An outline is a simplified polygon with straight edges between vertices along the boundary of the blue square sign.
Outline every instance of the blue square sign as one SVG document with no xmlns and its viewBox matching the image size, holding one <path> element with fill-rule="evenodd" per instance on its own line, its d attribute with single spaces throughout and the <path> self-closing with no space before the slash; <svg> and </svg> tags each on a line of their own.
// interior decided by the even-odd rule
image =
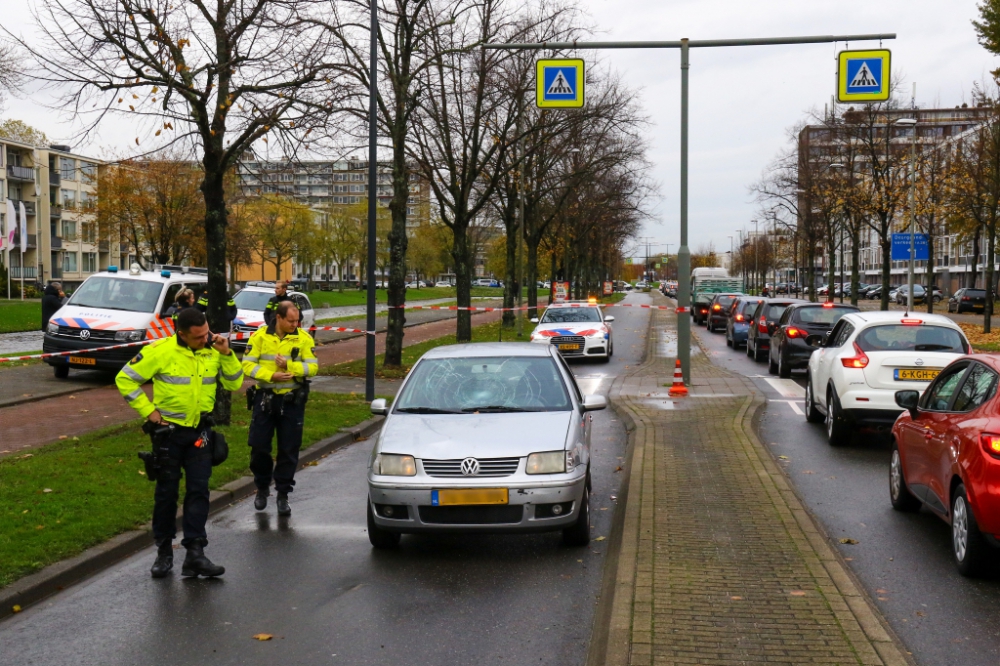
<svg viewBox="0 0 1000 666">
<path fill-rule="evenodd" d="M 890 95 L 891 54 L 887 49 L 860 51 L 841 51 L 838 55 L 838 100 L 845 103 L 856 102 L 876 102 L 888 100 Z"/>
<path fill-rule="evenodd" d="M 910 257 L 910 233 L 894 233 L 892 236 L 891 261 L 908 261 Z M 914 260 L 929 260 L 929 255 L 928 238 L 926 234 L 916 233 L 914 236 Z"/>
<path fill-rule="evenodd" d="M 579 59 L 554 59 L 552 60 L 539 60 L 536 64 L 536 105 L 541 108 L 581 108 L 584 104 L 584 61 Z"/>
</svg>

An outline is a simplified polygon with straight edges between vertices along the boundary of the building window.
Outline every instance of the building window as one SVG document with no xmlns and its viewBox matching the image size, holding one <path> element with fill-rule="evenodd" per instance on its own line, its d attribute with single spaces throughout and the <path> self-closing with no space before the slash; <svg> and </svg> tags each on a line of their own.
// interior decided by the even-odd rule
<svg viewBox="0 0 1000 666">
<path fill-rule="evenodd" d="M 67 209 L 71 209 L 75 208 L 76 202 L 76 191 L 72 190 L 62 189 L 61 192 L 62 206 Z"/>
<path fill-rule="evenodd" d="M 60 157 L 60 171 L 61 179 L 65 181 L 76 181 L 76 162 L 73 158 Z"/>
<path fill-rule="evenodd" d="M 87 183 L 92 183 L 96 182 L 97 172 L 97 168 L 95 164 L 81 161 L 80 165 L 80 169 L 82 176 L 82 182 Z"/>
<path fill-rule="evenodd" d="M 77 252 L 65 252 L 63 255 L 63 271 L 68 272 L 77 272 Z"/>
<path fill-rule="evenodd" d="M 80 206 L 83 211 L 93 211 L 96 206 L 96 195 L 90 192 L 82 191 L 80 193 Z"/>
<path fill-rule="evenodd" d="M 92 252 L 88 252 L 83 254 L 83 272 L 88 273 L 96 272 L 97 268 L 97 254 Z"/>
<path fill-rule="evenodd" d="M 83 222 L 81 225 L 81 237 L 84 242 L 91 243 L 97 242 L 97 225 L 92 222 Z"/>
<path fill-rule="evenodd" d="M 76 241 L 76 221 L 63 220 L 61 224 L 61 237 L 66 241 Z"/>
</svg>

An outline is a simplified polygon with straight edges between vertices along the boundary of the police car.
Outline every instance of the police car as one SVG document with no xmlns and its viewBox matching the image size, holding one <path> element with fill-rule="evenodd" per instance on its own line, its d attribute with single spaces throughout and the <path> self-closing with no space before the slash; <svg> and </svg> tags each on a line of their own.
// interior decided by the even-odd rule
<svg viewBox="0 0 1000 666">
<path fill-rule="evenodd" d="M 251 334 L 264 324 L 264 310 L 268 301 L 275 295 L 274 288 L 274 283 L 260 282 L 252 282 L 235 294 L 234 298 L 237 308 L 237 316 L 233 323 L 233 332 L 244 334 L 241 340 L 233 339 L 230 345 L 238 351 L 243 351 Z M 308 330 L 315 323 L 315 311 L 308 297 L 303 293 L 296 291 L 288 290 L 288 294 L 300 312 L 301 320 L 299 327 Z"/>
<path fill-rule="evenodd" d="M 614 316 L 605 316 L 601 307 L 594 302 L 581 301 L 554 303 L 547 308 L 541 318 L 532 318 L 531 321 L 538 324 L 531 334 L 530 341 L 536 343 L 554 345 L 563 357 L 568 358 L 596 357 L 605 362 L 609 361 L 613 353 L 613 334 L 610 322 L 614 321 Z"/>
<path fill-rule="evenodd" d="M 63 306 L 51 318 L 44 333 L 43 352 L 71 352 L 169 337 L 174 333 L 172 320 L 166 314 L 181 289 L 190 287 L 196 294 L 207 288 L 207 276 L 203 269 L 169 266 L 157 271 L 145 271 L 137 264 L 132 264 L 127 273 L 114 266 L 88 277 Z M 71 368 L 118 370 L 137 354 L 139 346 L 131 346 L 96 353 L 70 354 L 46 359 L 58 378 L 66 378 Z"/>
</svg>

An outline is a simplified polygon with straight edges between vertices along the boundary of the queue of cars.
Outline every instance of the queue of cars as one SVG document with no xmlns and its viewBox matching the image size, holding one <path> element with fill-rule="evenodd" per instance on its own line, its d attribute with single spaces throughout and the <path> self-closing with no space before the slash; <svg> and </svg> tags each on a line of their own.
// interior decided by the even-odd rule
<svg viewBox="0 0 1000 666">
<path fill-rule="evenodd" d="M 925 507 L 951 526 L 953 559 L 960 574 L 970 577 L 990 571 L 1000 545 L 1000 395 L 1000 356 L 974 353 L 962 329 L 947 316 L 893 311 L 863 312 L 856 307 L 832 302 L 818 303 L 780 297 L 766 298 L 736 294 L 718 294 L 709 307 L 720 316 L 708 319 L 709 330 L 725 330 L 728 347 L 746 345 L 747 355 L 759 361 L 767 356 L 770 373 L 789 378 L 792 369 L 805 369 L 804 419 L 822 425 L 830 446 L 844 446 L 858 431 L 890 433 L 889 496 L 894 510 L 913 511 Z M 977 290 L 962 289 L 949 301 L 949 311 L 976 311 Z"/>
</svg>

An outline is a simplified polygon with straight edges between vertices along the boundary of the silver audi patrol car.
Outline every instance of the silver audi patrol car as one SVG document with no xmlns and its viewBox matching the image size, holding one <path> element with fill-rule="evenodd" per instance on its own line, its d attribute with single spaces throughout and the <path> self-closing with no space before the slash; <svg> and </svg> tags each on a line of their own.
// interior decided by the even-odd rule
<svg viewBox="0 0 1000 666">
<path fill-rule="evenodd" d="M 562 531 L 566 544 L 583 546 L 590 542 L 589 516 L 591 415 L 586 412 L 606 408 L 604 396 L 581 394 L 570 371 L 554 346 L 525 343 L 482 343 L 439 347 L 426 353 L 408 374 L 391 409 L 380 399 L 372 402 L 372 412 L 388 416 L 374 446 L 368 468 L 369 493 L 367 515 L 369 539 L 375 548 L 396 546 L 402 533 L 433 532 L 505 532 Z"/>
</svg>

